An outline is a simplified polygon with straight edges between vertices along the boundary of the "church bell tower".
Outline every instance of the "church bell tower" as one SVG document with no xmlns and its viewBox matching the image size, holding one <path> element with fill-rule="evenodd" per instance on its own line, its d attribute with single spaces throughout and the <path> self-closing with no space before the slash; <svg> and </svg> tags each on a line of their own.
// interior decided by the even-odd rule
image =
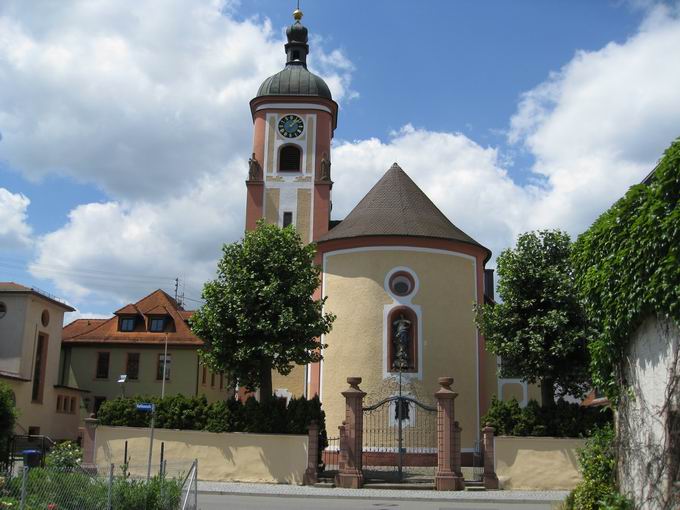
<svg viewBox="0 0 680 510">
<path fill-rule="evenodd" d="M 301 22 L 303 14 L 299 9 L 294 12 L 294 23 L 287 28 L 286 64 L 283 70 L 265 80 L 250 103 L 254 126 L 253 147 L 246 184 L 247 190 L 246 229 L 252 231 L 261 217 L 269 223 L 281 226 L 294 225 L 305 243 L 314 241 L 328 231 L 331 207 L 331 142 L 337 122 L 338 106 L 324 80 L 307 70 L 308 30 Z"/>
</svg>

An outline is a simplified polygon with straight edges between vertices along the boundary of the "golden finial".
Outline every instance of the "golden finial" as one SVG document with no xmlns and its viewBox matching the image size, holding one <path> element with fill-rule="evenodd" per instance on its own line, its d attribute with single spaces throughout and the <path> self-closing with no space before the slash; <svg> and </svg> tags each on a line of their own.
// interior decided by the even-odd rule
<svg viewBox="0 0 680 510">
<path fill-rule="evenodd" d="M 296 21 L 300 21 L 301 20 L 303 16 L 303 13 L 299 8 L 294 11 L 293 16 Z"/>
</svg>

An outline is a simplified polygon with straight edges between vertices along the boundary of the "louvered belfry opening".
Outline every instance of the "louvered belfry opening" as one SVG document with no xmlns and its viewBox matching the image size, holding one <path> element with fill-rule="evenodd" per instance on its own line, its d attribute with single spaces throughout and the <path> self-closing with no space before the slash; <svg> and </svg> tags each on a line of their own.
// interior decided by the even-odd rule
<svg viewBox="0 0 680 510">
<path fill-rule="evenodd" d="M 293 145 L 284 146 L 280 151 L 279 158 L 279 171 L 284 172 L 299 172 L 301 168 L 301 152 L 299 148 Z"/>
</svg>

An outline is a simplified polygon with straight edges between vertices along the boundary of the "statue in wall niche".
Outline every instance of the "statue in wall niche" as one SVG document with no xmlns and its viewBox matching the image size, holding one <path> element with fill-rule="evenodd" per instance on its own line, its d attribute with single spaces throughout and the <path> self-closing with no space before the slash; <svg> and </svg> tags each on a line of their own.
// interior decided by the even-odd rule
<svg viewBox="0 0 680 510">
<path fill-rule="evenodd" d="M 400 314 L 397 320 L 394 321 L 392 325 L 394 329 L 393 339 L 394 337 L 395 356 L 392 364 L 393 368 L 404 370 L 408 368 L 410 363 L 409 354 L 409 346 L 411 335 L 411 321 L 405 318 L 404 314 Z"/>
<path fill-rule="evenodd" d="M 259 179 L 261 167 L 258 161 L 257 161 L 255 153 L 251 153 L 253 154 L 249 160 L 249 170 L 248 179 L 251 181 Z"/>
<path fill-rule="evenodd" d="M 320 179 L 323 181 L 331 181 L 331 163 L 328 157 L 328 154 L 324 152 L 322 158 L 320 165 Z"/>
</svg>

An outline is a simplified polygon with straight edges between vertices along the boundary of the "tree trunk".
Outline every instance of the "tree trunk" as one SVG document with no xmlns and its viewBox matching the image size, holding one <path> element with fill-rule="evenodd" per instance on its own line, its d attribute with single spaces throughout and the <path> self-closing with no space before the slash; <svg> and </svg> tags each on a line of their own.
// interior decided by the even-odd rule
<svg viewBox="0 0 680 510">
<path fill-rule="evenodd" d="M 543 378 L 540 385 L 541 391 L 542 407 L 551 407 L 555 405 L 555 395 L 554 380 L 551 378 Z"/>
<path fill-rule="evenodd" d="M 267 359 L 263 359 L 261 362 L 260 375 L 260 384 L 259 388 L 260 392 L 260 402 L 261 402 L 272 397 L 272 375 L 271 360 Z"/>
</svg>

